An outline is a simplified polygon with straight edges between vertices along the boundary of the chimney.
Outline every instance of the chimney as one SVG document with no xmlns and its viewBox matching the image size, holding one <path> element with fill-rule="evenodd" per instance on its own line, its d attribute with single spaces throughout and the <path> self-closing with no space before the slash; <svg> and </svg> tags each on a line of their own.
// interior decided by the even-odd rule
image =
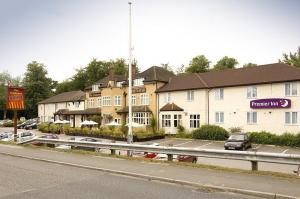
<svg viewBox="0 0 300 199">
<path fill-rule="evenodd" d="M 136 63 L 132 63 L 132 74 L 133 76 L 137 74 L 137 67 Z"/>
<path fill-rule="evenodd" d="M 114 78 L 114 72 L 112 66 L 109 70 L 109 81 L 112 81 Z"/>
</svg>

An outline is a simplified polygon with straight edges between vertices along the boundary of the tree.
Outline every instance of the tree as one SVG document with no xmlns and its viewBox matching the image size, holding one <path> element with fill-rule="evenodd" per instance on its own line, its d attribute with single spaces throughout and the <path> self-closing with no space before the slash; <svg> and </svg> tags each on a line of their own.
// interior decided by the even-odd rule
<svg viewBox="0 0 300 199">
<path fill-rule="evenodd" d="M 236 68 L 235 67 L 238 63 L 238 62 L 235 58 L 231 58 L 227 56 L 224 57 L 218 61 L 216 65 L 215 65 L 213 69 L 216 70 L 232 69 Z"/>
<path fill-rule="evenodd" d="M 279 60 L 279 62 L 282 62 L 289 65 L 297 67 L 300 67 L 300 47 L 299 45 L 297 52 L 293 53 L 291 52 L 288 54 L 283 54 L 283 60 Z"/>
<path fill-rule="evenodd" d="M 244 64 L 243 67 L 244 68 L 249 67 L 253 67 L 257 66 L 257 64 L 249 62 L 249 63 Z"/>
<path fill-rule="evenodd" d="M 25 113 L 27 117 L 31 118 L 33 117 L 37 117 L 38 114 L 37 103 L 49 97 L 52 93 L 51 89 L 53 88 L 53 81 L 52 79 L 47 77 L 48 72 L 47 71 L 44 65 L 35 61 L 33 61 L 27 65 L 27 69 L 23 81 L 23 85 L 25 89 L 26 110 Z"/>
<path fill-rule="evenodd" d="M 199 55 L 199 56 L 194 57 L 190 62 L 188 67 L 187 67 L 185 71 L 188 73 L 199 73 L 206 72 L 210 69 L 209 68 L 211 62 L 203 55 Z"/>
<path fill-rule="evenodd" d="M 182 63 L 182 65 L 176 69 L 176 75 L 184 74 L 185 72 L 185 67 Z"/>
<path fill-rule="evenodd" d="M 21 84 L 21 79 L 22 78 L 18 77 L 13 78 L 10 74 L 6 72 L 2 72 L 1 74 L 0 72 L 0 109 L 3 113 L 3 117 L 5 120 L 7 112 L 6 105 L 6 99 L 7 85 L 16 86 L 20 86 Z"/>
<path fill-rule="evenodd" d="M 121 59 L 111 60 L 113 71 L 114 74 L 119 75 L 123 75 L 127 73 L 127 65 L 126 67 L 125 59 L 122 59 L 121 57 Z"/>
</svg>

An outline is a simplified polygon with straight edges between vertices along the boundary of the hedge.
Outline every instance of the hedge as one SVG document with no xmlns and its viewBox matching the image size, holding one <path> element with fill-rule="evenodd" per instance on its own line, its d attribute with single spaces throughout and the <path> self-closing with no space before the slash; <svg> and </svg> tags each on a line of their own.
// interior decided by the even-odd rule
<svg viewBox="0 0 300 199">
<path fill-rule="evenodd" d="M 260 131 L 262 132 L 251 132 L 249 133 L 249 137 L 252 143 L 263 144 L 267 144 L 283 146 L 298 147 L 300 147 L 300 133 L 297 134 L 285 133 L 281 135 L 272 134 L 272 133 L 264 131 Z"/>
<path fill-rule="evenodd" d="M 202 125 L 201 128 L 197 129 L 193 131 L 192 132 L 192 138 L 196 139 L 211 140 L 225 140 L 229 137 L 229 133 L 223 128 L 219 126 L 215 125 Z"/>
</svg>

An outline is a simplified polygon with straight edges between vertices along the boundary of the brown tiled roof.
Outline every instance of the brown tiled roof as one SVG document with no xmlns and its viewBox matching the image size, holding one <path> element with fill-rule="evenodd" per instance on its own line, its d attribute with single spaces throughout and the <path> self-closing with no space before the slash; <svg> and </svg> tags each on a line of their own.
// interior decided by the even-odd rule
<svg viewBox="0 0 300 199">
<path fill-rule="evenodd" d="M 124 75 L 113 75 L 111 78 L 109 75 L 105 77 L 98 81 L 93 84 L 93 85 L 98 84 L 99 84 L 99 88 L 104 88 L 108 86 L 109 81 L 126 81 L 126 76 Z M 92 85 L 91 85 L 87 87 L 86 86 L 85 90 L 89 90 L 92 89 Z"/>
<path fill-rule="evenodd" d="M 180 107 L 173 103 L 169 104 L 171 103 L 168 103 L 159 110 L 161 111 L 184 111 L 184 109 L 180 108 Z"/>
<path fill-rule="evenodd" d="M 152 112 L 148 106 L 133 106 L 132 109 L 133 112 Z M 129 111 L 129 109 L 127 105 L 126 107 L 121 109 L 117 111 L 118 114 L 123 113 L 128 113 Z"/>
<path fill-rule="evenodd" d="M 219 71 L 214 71 L 203 73 L 186 74 L 178 76 L 172 77 L 168 83 L 157 90 L 157 92 L 163 92 L 185 90 L 193 89 L 210 88 L 226 87 L 250 85 L 281 82 L 292 81 L 300 80 L 300 69 L 281 63 L 274 63 L 276 64 L 271 64 L 245 68 L 231 69 Z"/>
<path fill-rule="evenodd" d="M 161 82 L 168 82 L 171 77 L 176 76 L 173 73 L 161 67 L 155 66 L 153 66 L 144 71 L 133 76 L 135 77 L 132 78 L 144 78 L 144 82 L 160 81 Z"/>
<path fill-rule="evenodd" d="M 101 114 L 101 109 L 99 108 L 87 108 L 89 109 L 81 110 L 71 110 L 71 111 L 67 109 L 61 109 L 54 113 L 56 115 L 94 115 Z"/>
<path fill-rule="evenodd" d="M 39 104 L 55 103 L 62 102 L 82 101 L 85 100 L 85 92 L 81 91 L 69 91 L 71 92 L 66 92 L 53 96 L 38 103 Z"/>
</svg>

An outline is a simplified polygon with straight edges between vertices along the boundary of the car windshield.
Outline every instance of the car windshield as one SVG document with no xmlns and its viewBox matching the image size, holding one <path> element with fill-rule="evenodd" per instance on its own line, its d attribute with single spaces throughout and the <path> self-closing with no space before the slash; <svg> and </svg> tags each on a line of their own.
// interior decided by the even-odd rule
<svg viewBox="0 0 300 199">
<path fill-rule="evenodd" d="M 235 135 L 231 135 L 229 138 L 229 140 L 244 140 L 244 135 L 237 134 Z"/>
</svg>

